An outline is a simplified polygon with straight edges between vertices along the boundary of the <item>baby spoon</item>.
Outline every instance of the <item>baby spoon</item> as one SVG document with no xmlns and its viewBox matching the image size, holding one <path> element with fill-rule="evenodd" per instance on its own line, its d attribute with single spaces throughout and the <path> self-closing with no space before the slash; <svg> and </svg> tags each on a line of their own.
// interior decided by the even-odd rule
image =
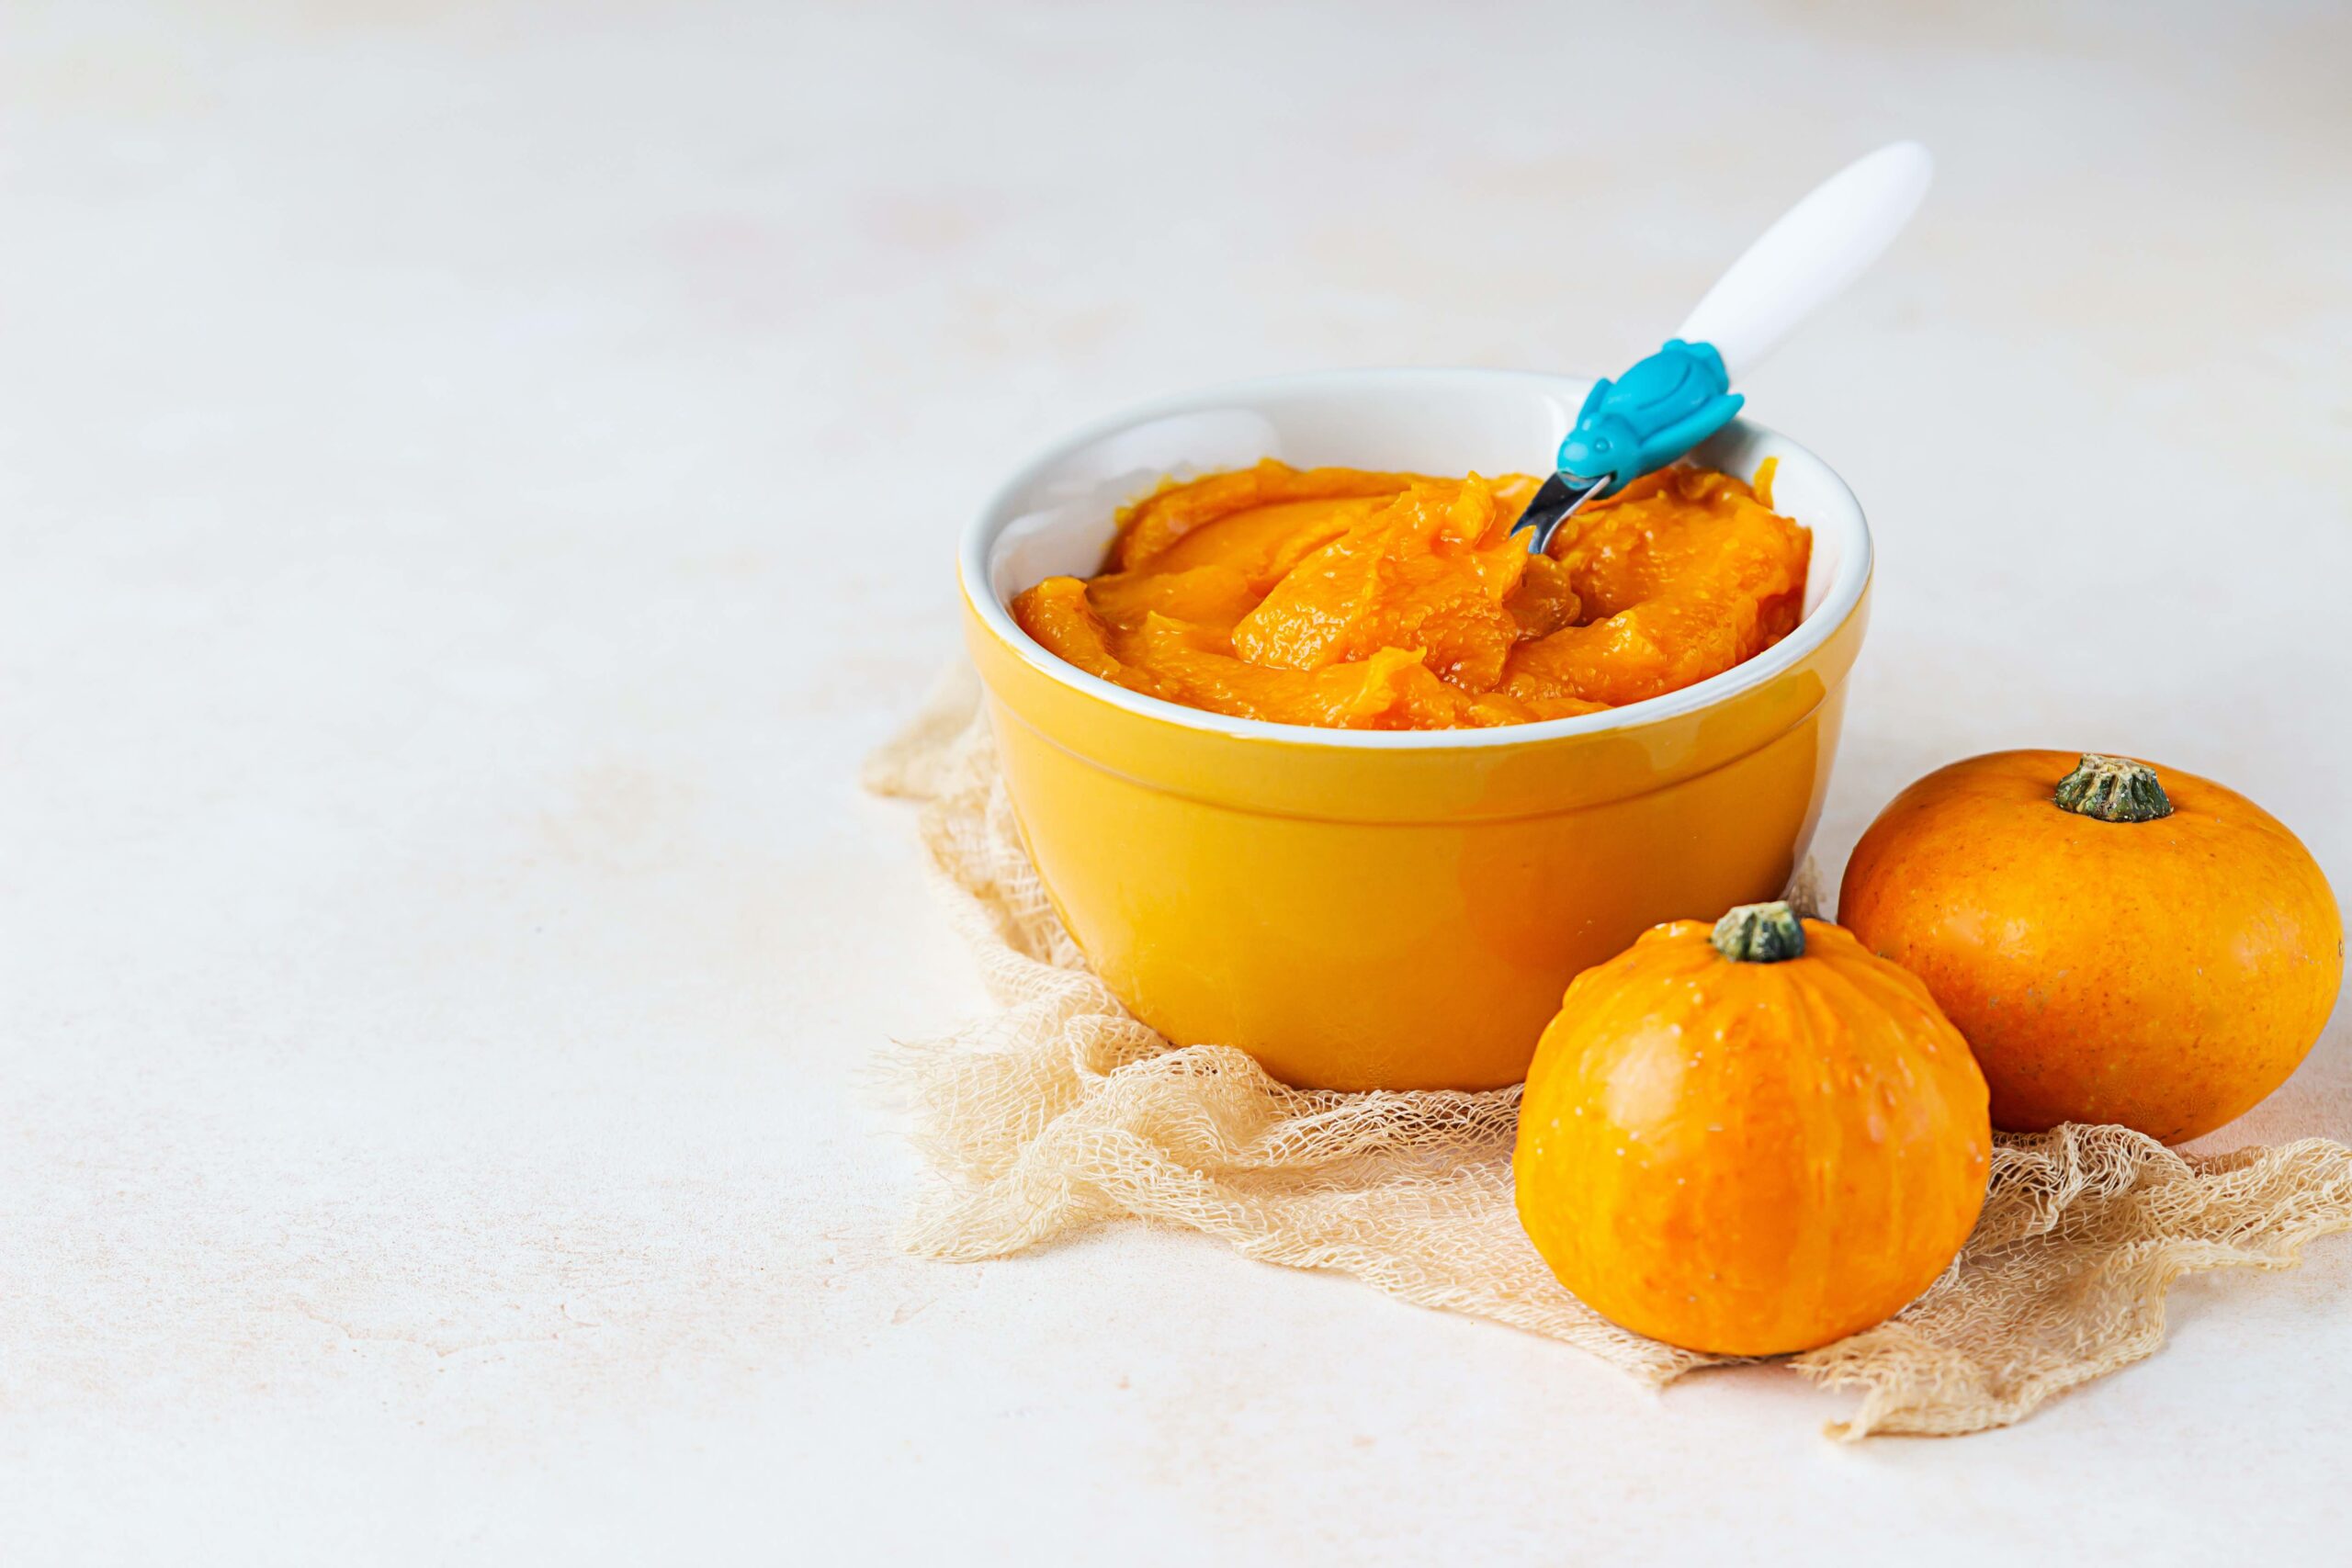
<svg viewBox="0 0 2352 1568">
<path fill-rule="evenodd" d="M 1540 490 L 1514 528 L 1532 529 L 1532 549 L 1544 551 L 1557 528 L 1582 505 L 1679 457 L 1728 423 L 1745 400 L 1728 389 L 1735 372 L 1751 371 L 1806 315 L 1848 287 L 1883 252 L 1917 208 L 1932 178 L 1932 157 L 1917 141 L 1901 141 L 1865 155 L 1815 188 L 1752 243 L 1702 298 L 1670 340 L 1615 380 L 1602 379 L 1592 388 L 1555 458 L 1556 471 Z"/>
</svg>

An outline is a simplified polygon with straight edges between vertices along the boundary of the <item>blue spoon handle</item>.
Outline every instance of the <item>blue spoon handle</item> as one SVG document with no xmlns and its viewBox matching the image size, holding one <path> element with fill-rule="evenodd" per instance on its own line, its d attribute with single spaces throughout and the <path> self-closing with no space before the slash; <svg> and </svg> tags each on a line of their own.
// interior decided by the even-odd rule
<svg viewBox="0 0 2352 1568">
<path fill-rule="evenodd" d="M 1745 400 L 1729 390 L 1729 377 L 1722 356 L 1713 345 L 1676 338 L 1634 366 L 1618 378 L 1599 380 L 1587 396 L 1575 424 L 1557 450 L 1556 467 L 1566 477 L 1601 483 L 1600 494 L 1611 493 L 1634 479 L 1674 461 L 1729 423 Z"/>
<path fill-rule="evenodd" d="M 1618 378 L 1595 384 L 1557 453 L 1556 469 L 1517 525 L 1533 531 L 1532 547 L 1544 550 L 1559 525 L 1588 500 L 1621 490 L 1633 479 L 1677 460 L 1729 423 L 1745 400 L 1729 390 L 1733 364 L 1745 375 L 1811 311 L 1859 276 L 1900 231 L 1923 197 L 1932 175 L 1932 158 L 1917 142 L 1898 142 L 1860 159 L 1815 188 L 1759 237 L 1702 299 L 1677 336 Z"/>
</svg>

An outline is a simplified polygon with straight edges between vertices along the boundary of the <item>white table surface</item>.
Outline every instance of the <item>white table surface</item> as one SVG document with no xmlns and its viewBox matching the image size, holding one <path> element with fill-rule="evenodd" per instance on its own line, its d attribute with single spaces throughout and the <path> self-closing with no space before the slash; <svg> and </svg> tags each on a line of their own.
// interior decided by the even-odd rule
<svg viewBox="0 0 2352 1568">
<path fill-rule="evenodd" d="M 1871 509 L 1882 549 L 1876 612 L 1819 850 L 1833 867 L 1893 789 L 1941 760 L 2007 744 L 2126 749 L 2227 779 L 2281 814 L 2352 889 L 2346 582 L 2351 577 L 2352 22 L 2341 7 L 1186 7 L 245 3 L 14 6 L 0 55 L 0 1557 L 11 1562 L 1474 1562 L 2114 1560 L 2208 1553 L 2316 1562 L 2344 1551 L 2352 1374 L 2352 1241 L 2321 1242 L 2301 1272 L 2187 1283 L 2159 1357 L 1997 1435 L 1837 1449 L 1815 1434 L 1846 1403 L 1760 1368 L 1648 1393 L 1566 1348 L 1168 1235 L 1120 1230 L 985 1267 L 920 1262 L 891 1245 L 914 1168 L 864 1075 L 884 1040 L 941 1030 L 981 998 L 927 888 L 908 812 L 860 797 L 853 773 L 954 647 L 950 539 L 1004 469 L 1070 424 L 1170 389 L 1260 372 L 1384 362 L 1613 369 L 1649 347 L 1749 234 L 1815 178 L 1879 141 L 1916 133 L 1942 158 L 1930 207 L 1879 270 L 1746 386 L 1760 414 L 1837 463 Z M 2213 1144 L 2352 1131 L 2352 1023 L 2342 1016 L 2289 1091 Z"/>
</svg>

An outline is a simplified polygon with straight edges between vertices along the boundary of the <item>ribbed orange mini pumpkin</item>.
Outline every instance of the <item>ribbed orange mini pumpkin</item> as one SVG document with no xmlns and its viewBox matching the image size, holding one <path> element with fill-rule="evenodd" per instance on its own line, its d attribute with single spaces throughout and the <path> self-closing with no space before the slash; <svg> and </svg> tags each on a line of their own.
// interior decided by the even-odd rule
<svg viewBox="0 0 2352 1568">
<path fill-rule="evenodd" d="M 2291 831 L 2244 796 L 2192 773 L 2123 758 L 2019 750 L 1955 762 L 1915 783 L 1886 807 L 1853 851 L 1842 883 L 1839 919 L 1871 948 L 1917 974 L 1973 1047 L 1991 1087 L 1993 1122 L 2007 1131 L 2040 1131 L 2063 1122 L 2124 1124 L 2167 1143 L 2193 1138 L 2233 1120 L 2285 1081 L 2316 1042 L 2334 1007 L 2343 972 L 2344 935 L 2339 911 L 2322 870 Z"/>
<path fill-rule="evenodd" d="M 1594 1310 L 1631 1330 L 1688 1349 L 1758 1356 L 1814 1348 L 1881 1322 L 1911 1302 L 1948 1267 L 1973 1226 L 1985 1193 L 1990 1149 L 1985 1084 L 1964 1043 L 1916 978 L 1868 952 L 1845 931 L 1770 904 L 1736 908 L 1714 926 L 1682 920 L 1648 931 L 1625 953 L 1577 976 L 1538 1047 L 1525 1089 L 1514 1166 L 1519 1214 L 1534 1245 L 1564 1284 Z"/>
</svg>

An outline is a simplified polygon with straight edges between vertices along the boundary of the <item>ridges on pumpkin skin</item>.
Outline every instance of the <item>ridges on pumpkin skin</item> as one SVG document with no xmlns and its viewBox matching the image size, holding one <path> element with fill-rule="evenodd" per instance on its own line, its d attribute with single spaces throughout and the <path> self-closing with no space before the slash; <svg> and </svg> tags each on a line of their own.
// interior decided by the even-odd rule
<svg viewBox="0 0 2352 1568">
<path fill-rule="evenodd" d="M 1804 956 L 1771 964 L 1729 964 L 1709 945 L 1707 926 L 1690 920 L 1653 929 L 1624 953 L 1577 976 L 1539 1047 L 1526 1084 L 1514 1164 L 1521 1219 L 1561 1281 L 1606 1318 L 1665 1342 L 1710 1353 L 1766 1355 L 1813 1348 L 1885 1319 L 1929 1285 L 1961 1247 L 1982 1207 L 1991 1150 L 1984 1081 L 1964 1043 L 1915 979 L 1871 955 L 1841 929 L 1807 919 Z"/>
<path fill-rule="evenodd" d="M 1710 469 L 1668 469 L 1587 506 L 1538 557 L 1510 533 L 1538 483 L 1526 476 L 1453 479 L 1338 468 L 1299 470 L 1273 461 L 1166 488 L 1124 513 L 1105 571 L 1090 580 L 1053 577 L 1015 597 L 1012 613 L 1027 634 L 1068 662 L 1131 691 L 1235 716 L 1331 728 L 1443 729 L 1570 717 L 1679 689 L 1752 658 L 1792 629 L 1801 609 L 1811 536 L 1770 508 L 1769 463 L 1757 490 Z"/>
</svg>

